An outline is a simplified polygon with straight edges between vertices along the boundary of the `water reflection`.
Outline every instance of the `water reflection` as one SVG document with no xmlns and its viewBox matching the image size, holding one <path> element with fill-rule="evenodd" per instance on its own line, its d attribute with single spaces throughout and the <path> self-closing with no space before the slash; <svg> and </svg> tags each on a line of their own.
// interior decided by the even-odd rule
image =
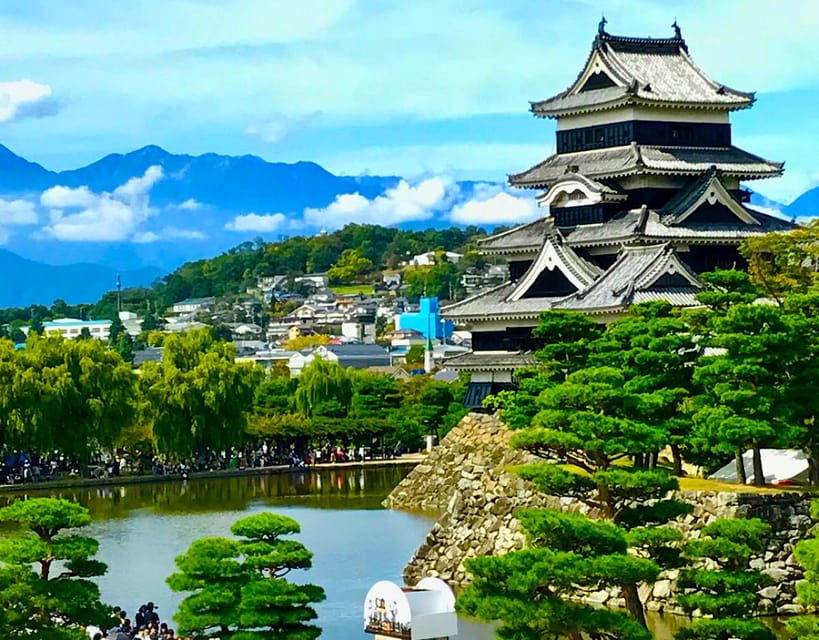
<svg viewBox="0 0 819 640">
<path fill-rule="evenodd" d="M 362 602 L 370 586 L 381 578 L 400 582 L 402 568 L 429 531 L 435 519 L 427 516 L 382 510 L 379 504 L 408 471 L 409 467 L 393 466 L 379 468 L 330 468 L 257 476 L 207 478 L 132 485 L 45 490 L 0 495 L 0 506 L 26 495 L 62 497 L 80 502 L 91 510 L 94 521 L 88 533 L 100 541 L 100 559 L 107 563 L 110 571 L 98 581 L 105 602 L 120 604 L 132 610 L 147 599 L 159 603 L 162 617 L 169 620 L 182 598 L 168 589 L 164 578 L 174 570 L 174 558 L 183 552 L 195 538 L 211 535 L 228 535 L 231 524 L 241 516 L 270 509 L 292 516 L 302 524 L 300 539 L 315 553 L 313 569 L 298 578 L 324 586 L 328 597 L 318 608 L 323 640 L 364 640 Z M 649 614 L 649 622 L 658 640 L 671 640 L 687 618 Z M 490 624 L 461 619 L 458 640 L 489 640 L 495 637 Z M 786 638 L 779 625 L 779 637 Z"/>
<path fill-rule="evenodd" d="M 409 471 L 410 466 L 393 465 L 377 468 L 324 468 L 317 470 L 296 470 L 266 475 L 202 478 L 113 486 L 91 486 L 61 489 L 44 489 L 22 493 L 0 494 L 0 506 L 24 496 L 42 496 L 61 497 L 80 502 L 90 509 L 95 519 L 125 518 L 133 509 L 149 509 L 158 514 L 206 513 L 216 511 L 243 511 L 251 501 L 261 500 L 269 504 L 299 504 L 313 508 L 330 509 L 379 509 L 381 502 L 389 492 Z"/>
</svg>

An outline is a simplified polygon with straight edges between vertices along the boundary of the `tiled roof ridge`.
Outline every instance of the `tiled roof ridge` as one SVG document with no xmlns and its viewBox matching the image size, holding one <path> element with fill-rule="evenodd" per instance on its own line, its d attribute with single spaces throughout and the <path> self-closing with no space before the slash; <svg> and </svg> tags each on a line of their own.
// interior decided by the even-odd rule
<svg viewBox="0 0 819 640">
<path fill-rule="evenodd" d="M 542 223 L 546 216 L 540 216 L 532 221 L 515 226 L 502 232 L 476 239 L 476 244 L 481 245 L 507 236 L 516 232 L 518 232 L 526 228 Z"/>
<path fill-rule="evenodd" d="M 459 301 L 451 303 L 441 307 L 440 311 L 443 315 L 450 310 L 463 306 L 476 300 L 494 293 L 505 287 L 516 284 L 512 281 L 507 281 L 500 284 L 480 291 Z"/>
</svg>

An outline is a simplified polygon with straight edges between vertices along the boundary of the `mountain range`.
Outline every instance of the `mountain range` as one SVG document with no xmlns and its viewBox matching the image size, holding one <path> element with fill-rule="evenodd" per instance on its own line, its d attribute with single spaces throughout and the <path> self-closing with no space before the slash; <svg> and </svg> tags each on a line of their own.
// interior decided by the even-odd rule
<svg viewBox="0 0 819 640">
<path fill-rule="evenodd" d="M 95 300 L 113 285 L 119 272 L 124 286 L 145 285 L 188 260 L 212 256 L 260 235 L 269 240 L 296 233 L 314 234 L 321 226 L 321 213 L 306 226 L 300 218 L 307 209 L 325 209 L 346 193 L 372 200 L 394 189 L 402 180 L 397 176 L 338 176 L 312 162 L 282 163 L 268 162 L 256 156 L 198 155 L 173 154 L 153 144 L 125 154 L 110 154 L 82 168 L 55 172 L 29 161 L 0 144 L 0 209 L 0 274 L 0 307 L 38 303 L 49 304 L 58 296 L 70 303 Z M 139 232 L 126 240 L 65 238 L 56 233 L 57 225 L 84 208 L 122 207 L 117 197 L 127 202 L 128 212 L 141 216 Z M 786 217 L 799 217 L 819 213 L 819 188 L 814 188 L 785 207 L 754 192 L 752 204 L 779 211 Z M 461 182 L 439 203 L 450 208 L 469 201 L 483 183 Z M 450 226 L 451 222 L 443 214 L 426 219 L 399 223 L 403 227 Z M 6 216 L 20 215 L 21 202 L 26 204 L 25 216 L 37 216 L 37 226 L 8 226 Z M 235 224 L 237 216 L 261 215 L 266 224 L 252 228 Z M 161 167 L 161 178 L 146 186 L 136 179 L 148 180 L 150 167 Z M 406 206 L 424 206 L 424 193 L 410 194 Z M 56 186 L 68 188 L 48 199 L 42 194 Z M 64 202 L 53 205 L 59 194 Z M 381 224 L 389 224 L 390 219 L 377 220 Z M 291 224 L 299 218 L 301 226 Z"/>
</svg>

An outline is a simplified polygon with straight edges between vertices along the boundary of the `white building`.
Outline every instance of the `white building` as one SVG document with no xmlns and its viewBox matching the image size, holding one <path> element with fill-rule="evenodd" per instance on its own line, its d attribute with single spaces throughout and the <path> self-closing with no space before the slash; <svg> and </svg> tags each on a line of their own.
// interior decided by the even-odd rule
<svg viewBox="0 0 819 640">
<path fill-rule="evenodd" d="M 105 340 L 109 338 L 110 327 L 112 323 L 110 320 L 83 320 L 71 318 L 62 318 L 43 323 L 44 330 L 44 334 L 50 336 L 60 336 L 67 339 L 71 339 L 79 337 L 82 333 L 82 329 L 87 329 L 91 337 L 96 339 Z M 27 333 L 28 327 L 23 330 Z"/>
<path fill-rule="evenodd" d="M 431 251 L 413 256 L 409 262 L 409 265 L 414 266 L 432 266 L 436 264 L 436 251 Z M 447 261 L 456 265 L 464 255 L 453 252 L 447 251 L 443 252 Z"/>
<path fill-rule="evenodd" d="M 216 299 L 212 297 L 207 297 L 205 298 L 189 298 L 173 304 L 172 309 L 173 313 L 181 314 L 186 313 L 195 313 L 199 311 L 209 310 L 213 308 Z"/>
</svg>

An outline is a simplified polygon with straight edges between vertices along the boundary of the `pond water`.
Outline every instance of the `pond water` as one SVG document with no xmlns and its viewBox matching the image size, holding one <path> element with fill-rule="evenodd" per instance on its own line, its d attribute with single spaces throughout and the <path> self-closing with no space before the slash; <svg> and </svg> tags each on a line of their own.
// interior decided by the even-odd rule
<svg viewBox="0 0 819 640">
<path fill-rule="evenodd" d="M 98 580 L 104 601 L 122 606 L 132 615 L 143 602 L 152 601 L 159 605 L 159 615 L 168 622 L 184 595 L 169 591 L 164 579 L 175 569 L 174 561 L 197 537 L 230 535 L 230 525 L 240 517 L 270 509 L 299 520 L 303 531 L 298 538 L 315 553 L 311 571 L 291 573 L 291 579 L 323 586 L 328 598 L 317 607 L 323 640 L 361 640 L 372 637 L 362 632 L 362 602 L 370 585 L 383 578 L 400 582 L 403 566 L 426 535 L 435 520 L 429 516 L 385 510 L 379 504 L 410 469 L 403 466 L 380 467 L 326 469 L 257 476 L 211 478 L 159 483 L 37 491 L 26 494 L 62 497 L 77 501 L 89 508 L 95 520 L 86 532 L 100 541 L 99 558 L 108 564 L 108 573 Z M 488 640 L 494 637 L 491 626 L 468 620 L 460 620 L 458 640 Z M 669 640 L 684 619 L 673 616 L 654 616 L 650 619 L 659 640 Z M 24 494 L 0 494 L 0 505 Z"/>
</svg>

